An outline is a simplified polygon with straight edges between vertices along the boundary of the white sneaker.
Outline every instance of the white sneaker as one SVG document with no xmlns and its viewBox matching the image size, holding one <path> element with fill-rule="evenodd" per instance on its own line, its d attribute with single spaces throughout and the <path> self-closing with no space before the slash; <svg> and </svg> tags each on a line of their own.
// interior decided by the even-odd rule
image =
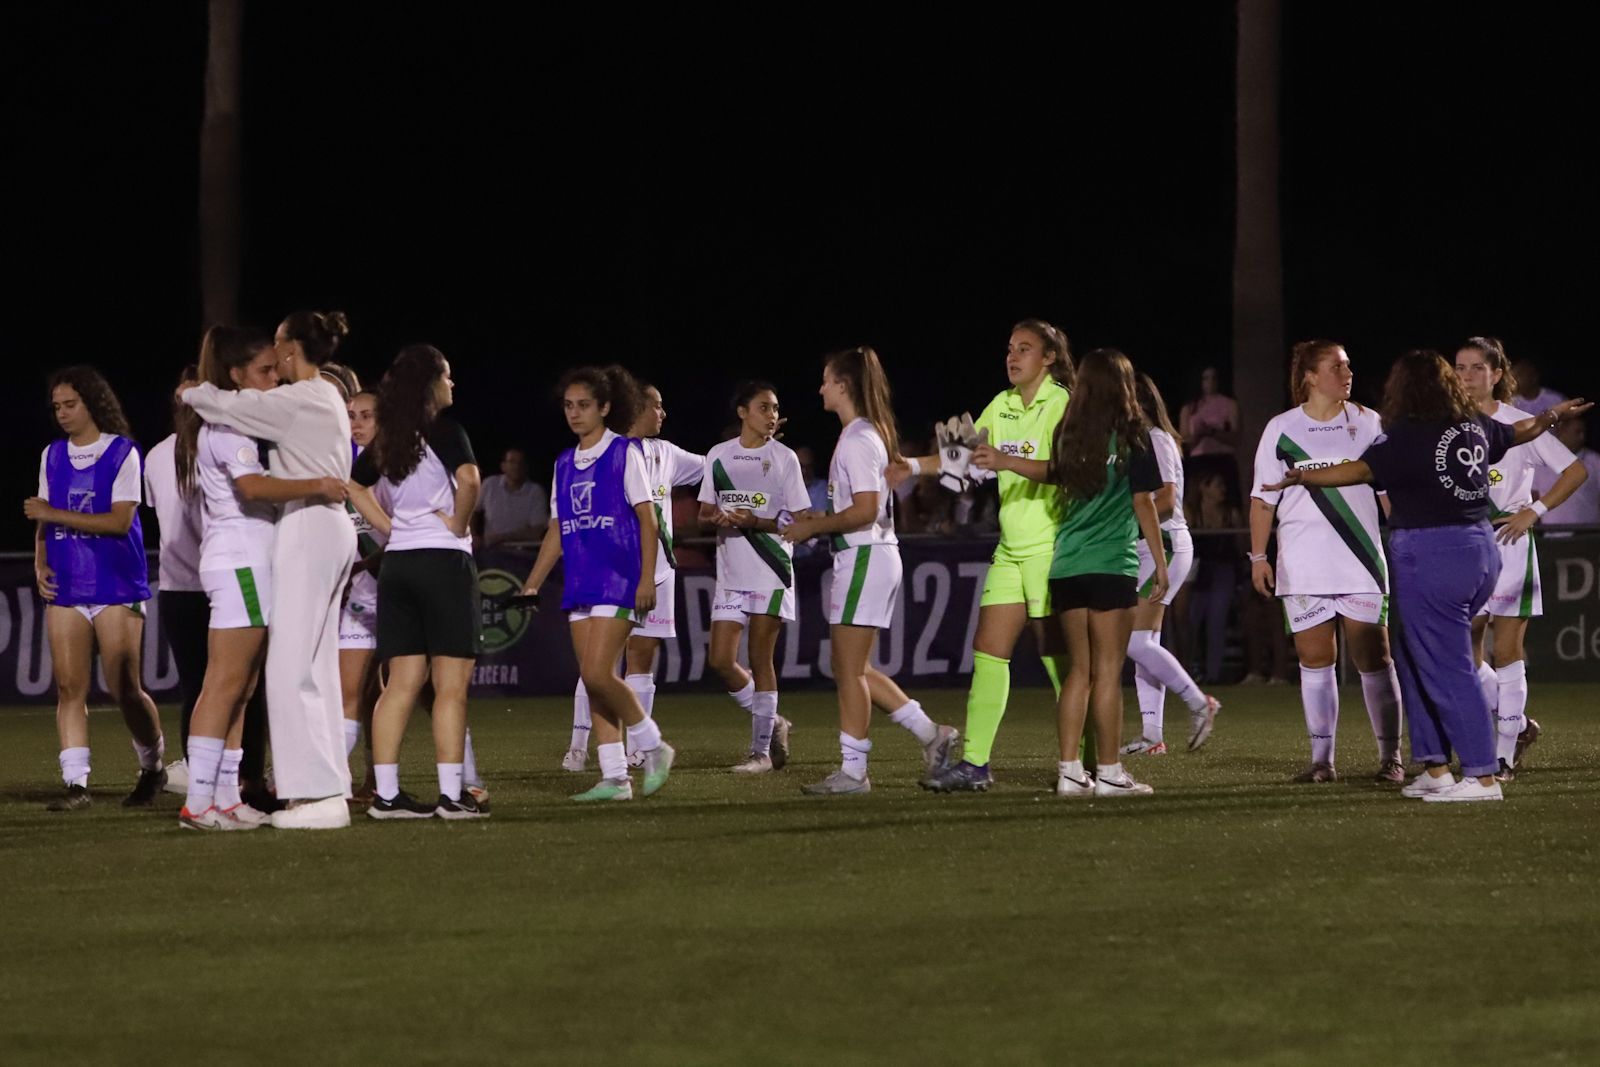
<svg viewBox="0 0 1600 1067">
<path fill-rule="evenodd" d="M 580 773 L 584 771 L 586 767 L 588 753 L 586 749 L 572 749 L 565 753 L 561 762 L 562 769 L 569 772 Z"/>
<path fill-rule="evenodd" d="M 234 824 L 233 829 L 253 829 L 271 824 L 271 816 L 243 802 L 229 809 L 217 809 L 220 815 Z"/>
<path fill-rule="evenodd" d="M 343 796 L 335 796 L 314 800 L 291 801 L 289 806 L 271 814 L 271 825 L 277 829 L 329 829 L 344 828 L 350 825 L 349 809 Z"/>
<path fill-rule="evenodd" d="M 1059 774 L 1056 789 L 1056 796 L 1066 798 L 1076 798 L 1087 797 L 1095 795 L 1095 780 L 1092 774 L 1085 771 L 1082 780 L 1072 778 L 1065 774 Z"/>
<path fill-rule="evenodd" d="M 1449 773 L 1436 777 L 1424 772 L 1402 787 L 1400 793 L 1405 798 L 1423 798 L 1432 793 L 1441 792 L 1454 786 L 1457 782 L 1453 774 Z"/>
<path fill-rule="evenodd" d="M 189 782 L 189 778 L 185 759 L 179 759 L 166 764 L 167 779 L 164 791 L 171 793 L 186 795 Z"/>
<path fill-rule="evenodd" d="M 1428 802 L 1455 802 L 1500 801 L 1505 798 L 1499 782 L 1495 782 L 1487 787 L 1480 784 L 1477 779 L 1468 777 L 1463 779 L 1447 789 L 1427 793 L 1422 799 Z"/>
<path fill-rule="evenodd" d="M 1144 796 L 1153 794 L 1153 787 L 1137 781 L 1124 771 L 1120 778 L 1096 777 L 1093 795 L 1100 797 Z"/>
<path fill-rule="evenodd" d="M 1205 695 L 1206 704 L 1202 709 L 1190 712 L 1191 722 L 1191 733 L 1188 746 L 1190 752 L 1200 749 L 1212 735 L 1216 717 L 1222 706 L 1215 696 Z"/>
<path fill-rule="evenodd" d="M 769 754 L 750 752 L 744 761 L 731 768 L 733 774 L 759 774 L 774 771 L 774 762 Z"/>
</svg>

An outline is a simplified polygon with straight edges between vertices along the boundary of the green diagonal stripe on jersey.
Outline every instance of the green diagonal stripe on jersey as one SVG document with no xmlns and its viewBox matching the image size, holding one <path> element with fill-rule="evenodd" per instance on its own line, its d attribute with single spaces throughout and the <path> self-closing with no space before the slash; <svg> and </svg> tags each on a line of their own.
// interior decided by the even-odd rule
<svg viewBox="0 0 1600 1067">
<path fill-rule="evenodd" d="M 664 557 L 668 565 L 675 570 L 677 567 L 670 530 L 670 525 L 665 516 L 661 504 L 654 504 L 658 526 L 658 539 L 664 553 Z"/>
<path fill-rule="evenodd" d="M 865 581 L 870 561 L 871 547 L 864 545 L 858 547 L 849 587 L 840 622 L 845 625 L 853 625 L 861 596 L 865 586 Z"/>
<path fill-rule="evenodd" d="M 1333 529 L 1361 564 L 1374 578 L 1381 590 L 1387 588 L 1386 569 L 1382 553 L 1374 543 L 1337 488 L 1302 486 Z M 1311 457 L 1285 434 L 1281 434 L 1276 447 L 1277 458 L 1286 462 L 1300 463 L 1310 461 Z"/>
<path fill-rule="evenodd" d="M 776 538 L 766 533 L 753 530 L 739 529 L 738 531 L 752 547 L 756 554 L 779 578 L 785 587 L 792 586 L 792 560 Z M 719 491 L 737 491 L 721 461 L 716 459 L 713 464 L 713 487 Z"/>
</svg>

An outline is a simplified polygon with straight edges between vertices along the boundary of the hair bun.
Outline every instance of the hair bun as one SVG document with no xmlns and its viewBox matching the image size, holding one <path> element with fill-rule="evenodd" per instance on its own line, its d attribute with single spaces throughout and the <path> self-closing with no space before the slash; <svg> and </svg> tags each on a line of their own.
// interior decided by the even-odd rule
<svg viewBox="0 0 1600 1067">
<path fill-rule="evenodd" d="M 347 316 L 341 311 L 329 311 L 315 314 L 315 320 L 320 328 L 334 344 L 349 334 L 349 325 Z"/>
</svg>

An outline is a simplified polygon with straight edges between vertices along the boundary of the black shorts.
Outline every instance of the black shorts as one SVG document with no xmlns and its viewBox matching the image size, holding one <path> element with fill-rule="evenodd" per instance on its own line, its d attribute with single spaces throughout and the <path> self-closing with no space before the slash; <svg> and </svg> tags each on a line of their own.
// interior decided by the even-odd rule
<svg viewBox="0 0 1600 1067">
<path fill-rule="evenodd" d="M 1049 584 L 1052 611 L 1058 614 L 1067 610 L 1084 609 L 1099 611 L 1109 611 L 1136 607 L 1137 603 L 1137 582 L 1134 576 L 1105 574 L 1086 574 L 1063 578 L 1051 578 Z"/>
<path fill-rule="evenodd" d="M 451 549 L 419 549 L 386 552 L 379 575 L 377 621 L 378 656 L 382 660 L 411 655 L 444 656 L 475 659 L 481 645 L 481 616 L 476 567 L 471 554 Z"/>
</svg>

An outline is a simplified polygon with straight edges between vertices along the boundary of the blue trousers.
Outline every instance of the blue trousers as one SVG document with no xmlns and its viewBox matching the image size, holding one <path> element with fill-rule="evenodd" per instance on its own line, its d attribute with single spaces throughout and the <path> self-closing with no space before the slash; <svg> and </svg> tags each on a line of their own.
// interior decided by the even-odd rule
<svg viewBox="0 0 1600 1067">
<path fill-rule="evenodd" d="M 1487 776 L 1498 770 L 1495 723 L 1477 678 L 1472 652 L 1471 621 L 1493 591 L 1502 565 L 1490 525 L 1395 529 L 1389 543 L 1393 607 L 1400 635 L 1394 653 L 1410 735 L 1412 759 L 1428 763 L 1449 763 L 1452 747 L 1460 759 L 1463 776 Z"/>
</svg>

